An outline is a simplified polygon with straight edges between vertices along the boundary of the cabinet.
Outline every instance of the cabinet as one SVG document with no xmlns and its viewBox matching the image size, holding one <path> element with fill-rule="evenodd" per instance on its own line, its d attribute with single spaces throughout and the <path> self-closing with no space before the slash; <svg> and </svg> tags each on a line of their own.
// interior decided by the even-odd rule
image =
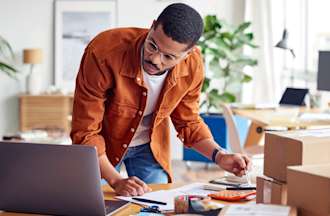
<svg viewBox="0 0 330 216">
<path fill-rule="evenodd" d="M 68 133 L 71 129 L 71 124 L 73 101 L 73 95 L 20 95 L 19 99 L 20 127 L 20 131 L 25 131 L 33 129 L 44 129 L 55 128 L 62 129 Z"/>
</svg>

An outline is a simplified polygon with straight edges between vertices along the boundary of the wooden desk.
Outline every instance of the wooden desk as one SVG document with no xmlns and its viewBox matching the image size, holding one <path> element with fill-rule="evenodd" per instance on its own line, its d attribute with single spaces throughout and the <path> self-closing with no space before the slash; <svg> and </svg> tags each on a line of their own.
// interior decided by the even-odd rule
<svg viewBox="0 0 330 216">
<path fill-rule="evenodd" d="M 319 120 L 321 119 L 309 120 L 305 120 L 300 118 L 301 115 L 305 113 L 321 113 L 322 111 L 318 109 L 313 109 L 290 107 L 280 107 L 275 109 L 233 109 L 234 114 L 247 118 L 252 121 L 249 129 L 247 137 L 245 143 L 245 147 L 258 144 L 261 140 L 264 135 L 264 132 L 266 128 L 278 127 L 285 128 L 289 130 L 296 129 L 303 129 L 318 126 L 330 126 L 330 119 Z"/>
<path fill-rule="evenodd" d="M 136 214 L 140 211 L 141 207 L 141 206 L 135 204 L 131 204 L 124 208 L 116 214 L 114 215 L 119 216 L 125 216 L 129 215 Z M 165 190 L 170 189 L 181 186 L 182 185 L 174 184 L 154 184 L 149 186 L 154 190 L 152 191 L 161 190 Z M 103 185 L 104 196 L 106 200 L 109 200 L 114 199 L 115 195 L 115 194 L 111 188 L 107 185 L 105 185 L 104 187 Z M 33 216 L 37 216 L 37 214 L 32 214 L 14 213 L 2 212 L 1 211 L 0 216 L 26 216 L 30 215 Z M 225 204 L 232 204 L 236 202 L 233 202 L 217 201 L 220 203 Z M 252 201 L 242 202 L 244 203 L 253 202 L 255 201 L 253 199 Z M 241 201 L 240 204 L 242 204 L 242 203 Z"/>
</svg>

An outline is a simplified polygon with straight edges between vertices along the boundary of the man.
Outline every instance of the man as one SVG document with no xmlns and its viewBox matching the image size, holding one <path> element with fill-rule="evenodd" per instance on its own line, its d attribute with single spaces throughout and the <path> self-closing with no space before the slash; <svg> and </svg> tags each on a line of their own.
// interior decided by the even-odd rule
<svg viewBox="0 0 330 216">
<path fill-rule="evenodd" d="M 150 29 L 128 28 L 113 29 L 102 33 L 95 37 L 87 47 L 83 56 L 77 77 L 73 111 L 73 117 L 71 137 L 74 143 L 96 146 L 99 156 L 101 175 L 114 189 L 118 194 L 126 196 L 140 195 L 151 190 L 145 183 L 165 183 L 172 181 L 170 161 L 170 145 L 169 120 L 171 119 L 178 133 L 178 136 L 186 146 L 191 147 L 211 159 L 222 168 L 239 176 L 243 175 L 250 166 L 250 160 L 244 155 L 227 153 L 216 144 L 208 128 L 199 115 L 199 99 L 204 77 L 202 57 L 198 49 L 194 46 L 203 32 L 203 21 L 197 11 L 185 4 L 177 3 L 168 6 L 153 23 Z M 117 170 L 121 163 L 125 163 L 129 178 L 123 178 Z"/>
</svg>

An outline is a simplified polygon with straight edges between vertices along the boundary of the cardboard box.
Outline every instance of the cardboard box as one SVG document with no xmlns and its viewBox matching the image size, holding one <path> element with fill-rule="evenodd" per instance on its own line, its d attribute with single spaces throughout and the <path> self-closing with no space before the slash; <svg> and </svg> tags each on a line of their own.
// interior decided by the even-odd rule
<svg viewBox="0 0 330 216">
<path fill-rule="evenodd" d="M 288 131 L 282 132 L 266 133 L 265 141 L 264 160 L 264 175 L 275 179 L 279 181 L 286 182 L 286 176 L 287 166 L 302 165 L 308 165 L 324 163 L 330 163 L 330 129 L 324 129 L 322 130 L 310 130 Z"/>
<path fill-rule="evenodd" d="M 317 165 L 296 166 L 288 168 L 288 204 L 297 207 L 299 215 L 306 216 L 330 216 L 330 162 L 329 164 Z"/>
<path fill-rule="evenodd" d="M 277 181 L 270 178 L 265 177 L 261 177 L 257 176 L 257 182 L 256 186 L 257 188 L 257 192 L 256 203 L 272 204 L 285 205 L 287 204 L 287 185 L 283 183 Z"/>
</svg>

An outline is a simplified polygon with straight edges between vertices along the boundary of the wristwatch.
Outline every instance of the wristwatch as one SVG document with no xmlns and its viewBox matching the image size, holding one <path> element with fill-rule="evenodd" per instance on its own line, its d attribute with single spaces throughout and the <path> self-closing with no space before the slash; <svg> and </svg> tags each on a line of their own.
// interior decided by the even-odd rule
<svg viewBox="0 0 330 216">
<path fill-rule="evenodd" d="M 220 150 L 216 148 L 216 150 L 215 148 L 212 154 L 212 160 L 215 164 L 216 162 L 216 158 L 217 154 Z"/>
</svg>

